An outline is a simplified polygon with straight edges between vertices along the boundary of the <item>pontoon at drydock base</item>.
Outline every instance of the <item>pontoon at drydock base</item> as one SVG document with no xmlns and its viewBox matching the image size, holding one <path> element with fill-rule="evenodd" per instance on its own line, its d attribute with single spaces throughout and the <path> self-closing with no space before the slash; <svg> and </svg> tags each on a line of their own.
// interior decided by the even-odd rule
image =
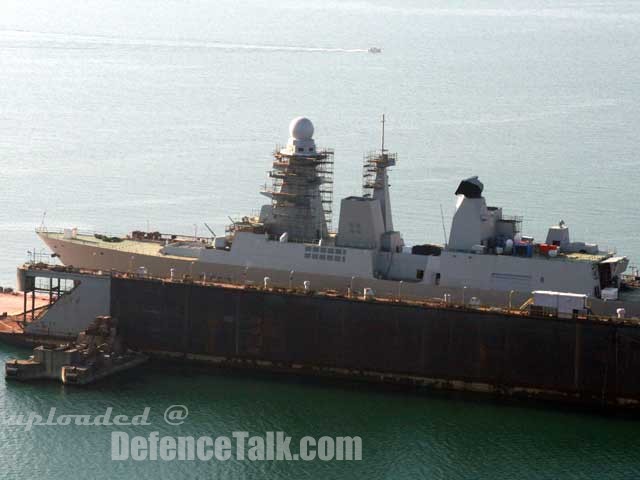
<svg viewBox="0 0 640 480">
<path fill-rule="evenodd" d="M 406 246 L 401 235 L 393 226 L 387 170 L 396 164 L 396 156 L 383 147 L 366 158 L 364 165 L 364 194 L 342 199 L 337 232 L 331 232 L 333 151 L 317 149 L 313 138 L 314 126 L 307 118 L 299 117 L 291 122 L 287 146 L 276 150 L 271 170 L 272 186 L 261 192 L 271 200 L 256 217 L 245 217 L 231 225 L 223 237 L 199 238 L 136 231 L 125 238 L 80 233 L 75 229 L 53 231 L 42 228 L 37 233 L 64 265 L 101 270 L 136 271 L 140 269 L 156 277 L 189 275 L 193 277 L 261 280 L 267 275 L 275 285 L 286 286 L 309 281 L 315 289 L 341 289 L 352 282 L 366 283 L 380 295 L 391 295 L 400 290 L 416 299 L 438 296 L 446 290 L 466 288 L 486 304 L 504 304 L 504 297 L 514 291 L 529 295 L 532 290 L 548 290 L 585 294 L 594 298 L 617 299 L 621 276 L 628 266 L 628 258 L 599 250 L 598 245 L 571 240 L 567 226 L 562 222 L 550 228 L 543 244 L 521 233 L 522 218 L 503 214 L 502 208 L 488 206 L 483 195 L 483 184 L 475 177 L 463 180 L 456 191 L 457 204 L 447 244 Z"/>
<path fill-rule="evenodd" d="M 640 320 L 618 312 L 608 316 L 594 315 L 586 295 L 536 292 L 530 301 L 504 308 L 482 307 L 451 293 L 435 299 L 412 301 L 403 297 L 381 298 L 372 295 L 370 290 L 312 291 L 308 287 L 280 288 L 272 286 L 267 278 L 261 285 L 219 283 L 209 280 L 149 278 L 148 274 L 80 271 L 60 266 L 26 265 L 18 270 L 18 286 L 27 295 L 55 288 L 52 304 L 36 315 L 25 313 L 24 332 L 36 342 L 51 335 L 72 338 L 98 315 L 110 315 L 118 321 L 118 335 L 127 346 L 156 358 L 200 363 L 214 369 L 262 371 L 390 384 L 406 388 L 429 388 L 468 391 L 512 397 L 526 397 L 638 411 L 640 407 Z M 68 282 L 69 288 L 56 288 Z"/>
<path fill-rule="evenodd" d="M 54 347 L 40 345 L 35 348 L 32 356 L 25 360 L 10 359 L 5 362 L 5 377 L 10 380 L 27 381 L 47 379 L 58 380 L 64 384 L 85 385 L 138 366 L 146 361 L 147 357 L 140 353 L 129 350 L 124 345 L 121 338 L 117 333 L 117 322 L 109 316 L 99 316 L 72 342 L 59 343 Z"/>
</svg>

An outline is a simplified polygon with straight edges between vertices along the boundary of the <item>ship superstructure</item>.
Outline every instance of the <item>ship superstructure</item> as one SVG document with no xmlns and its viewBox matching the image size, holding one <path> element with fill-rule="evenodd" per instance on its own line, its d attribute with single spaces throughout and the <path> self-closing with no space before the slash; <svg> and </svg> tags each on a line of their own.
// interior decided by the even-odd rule
<svg viewBox="0 0 640 480">
<path fill-rule="evenodd" d="M 271 204 L 262 207 L 258 218 L 245 217 L 242 222 L 232 224 L 229 229 L 232 234 L 239 230 L 261 233 L 267 233 L 270 237 L 280 239 L 293 242 L 316 242 L 329 237 L 332 214 L 333 150 L 318 150 L 313 139 L 314 127 L 310 120 L 303 117 L 292 119 L 290 126 L 290 137 L 285 147 L 276 149 L 271 169 L 268 174 L 272 181 L 272 185 L 263 189 L 260 193 L 271 199 Z"/>
<path fill-rule="evenodd" d="M 550 228 L 543 243 L 521 232 L 522 218 L 503 214 L 502 208 L 488 206 L 483 195 L 484 187 L 477 177 L 463 180 L 455 192 L 457 204 L 447 244 L 406 246 L 400 232 L 394 230 L 389 187 L 389 168 L 396 165 L 397 157 L 386 149 L 383 140 L 381 150 L 365 157 L 363 182 L 364 194 L 341 199 L 338 232 L 331 231 L 333 150 L 317 150 L 313 136 L 315 128 L 309 119 L 300 116 L 291 122 L 289 139 L 285 148 L 277 148 L 269 175 L 273 184 L 261 192 L 272 201 L 261 208 L 259 216 L 243 218 L 230 226 L 225 237 L 200 238 L 135 231 L 125 238 L 80 234 L 74 229 L 59 231 L 40 230 L 38 234 L 64 264 L 87 268 L 148 273 L 156 277 L 180 276 L 229 278 L 259 281 L 265 277 L 275 285 L 308 282 L 316 288 L 370 287 L 387 294 L 398 292 L 417 298 L 439 296 L 448 291 L 468 289 L 481 296 L 484 303 L 504 302 L 505 293 L 551 290 L 614 298 L 629 259 L 599 249 L 596 244 L 571 241 L 568 227 L 562 222 Z"/>
</svg>

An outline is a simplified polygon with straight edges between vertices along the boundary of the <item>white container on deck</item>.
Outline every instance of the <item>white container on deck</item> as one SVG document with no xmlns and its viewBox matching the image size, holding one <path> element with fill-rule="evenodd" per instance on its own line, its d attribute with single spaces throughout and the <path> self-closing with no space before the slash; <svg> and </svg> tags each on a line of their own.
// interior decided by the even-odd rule
<svg viewBox="0 0 640 480">
<path fill-rule="evenodd" d="M 475 245 L 473 245 L 471 249 L 473 253 L 478 254 L 485 254 L 486 252 L 486 246 L 479 244 Z"/>
<path fill-rule="evenodd" d="M 507 239 L 505 243 L 504 252 L 504 254 L 509 255 L 511 254 L 513 250 L 514 242 L 512 239 Z"/>
<path fill-rule="evenodd" d="M 559 317 L 572 317 L 574 312 L 585 313 L 588 307 L 587 302 L 588 296 L 583 294 L 568 293 L 549 291 L 533 291 L 534 306 L 556 309 Z"/>
</svg>

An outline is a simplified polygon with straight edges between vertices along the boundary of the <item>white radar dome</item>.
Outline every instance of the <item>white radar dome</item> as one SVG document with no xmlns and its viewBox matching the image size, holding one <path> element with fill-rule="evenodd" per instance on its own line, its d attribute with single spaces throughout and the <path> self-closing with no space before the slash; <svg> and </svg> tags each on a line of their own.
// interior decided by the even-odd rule
<svg viewBox="0 0 640 480">
<path fill-rule="evenodd" d="M 314 132 L 314 127 L 312 122 L 308 118 L 304 117 L 297 117 L 292 120 L 289 126 L 290 136 L 297 140 L 308 140 L 312 139 Z"/>
</svg>

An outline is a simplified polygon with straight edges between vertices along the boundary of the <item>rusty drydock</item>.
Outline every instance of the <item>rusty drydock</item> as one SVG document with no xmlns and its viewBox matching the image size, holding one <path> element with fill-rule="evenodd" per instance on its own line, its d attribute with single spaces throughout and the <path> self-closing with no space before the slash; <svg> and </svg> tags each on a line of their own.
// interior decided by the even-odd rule
<svg viewBox="0 0 640 480">
<path fill-rule="evenodd" d="M 362 292 L 322 292 L 193 281 L 189 279 L 164 280 L 126 274 L 86 272 L 29 267 L 25 271 L 33 276 L 68 275 L 74 278 L 74 287 L 50 307 L 42 319 L 27 323 L 26 332 L 35 334 L 47 328 L 46 319 L 61 303 L 66 315 L 74 315 L 74 308 L 89 308 L 90 299 L 73 295 L 96 295 L 100 300 L 90 315 L 111 315 L 119 320 L 119 331 L 128 346 L 155 356 L 207 363 L 212 367 L 274 371 L 304 375 L 343 378 L 407 386 L 483 392 L 514 397 L 532 397 L 619 408 L 640 408 L 640 321 L 632 318 L 599 317 L 581 313 L 563 319 L 551 311 L 521 307 L 508 309 L 462 306 L 436 299 L 427 303 L 396 299 L 366 299 Z"/>
<path fill-rule="evenodd" d="M 208 362 L 212 365 L 283 371 L 301 374 L 354 378 L 377 382 L 496 393 L 514 396 L 528 396 L 621 406 L 640 406 L 640 327 L 636 322 L 598 319 L 537 317 L 527 313 L 415 304 L 390 301 L 366 301 L 330 295 L 318 295 L 120 278 L 114 278 L 111 285 L 112 313 L 120 319 L 124 336 L 129 344 L 144 351 Z"/>
</svg>

